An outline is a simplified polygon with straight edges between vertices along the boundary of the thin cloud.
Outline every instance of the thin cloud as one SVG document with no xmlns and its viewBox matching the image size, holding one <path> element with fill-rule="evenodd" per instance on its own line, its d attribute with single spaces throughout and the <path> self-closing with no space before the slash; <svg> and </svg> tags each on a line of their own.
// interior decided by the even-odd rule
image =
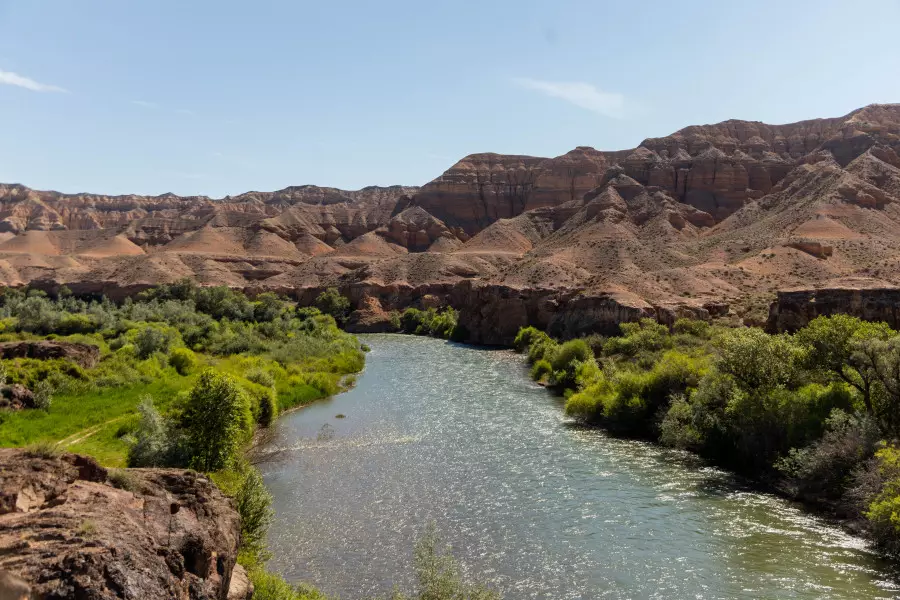
<svg viewBox="0 0 900 600">
<path fill-rule="evenodd" d="M 159 108 L 159 105 L 153 102 L 146 101 L 142 100 L 132 100 L 132 104 L 145 108 L 150 109 L 154 109 Z"/>
<path fill-rule="evenodd" d="M 194 111 L 189 109 L 180 108 L 175 110 L 176 113 L 184 115 L 194 115 L 195 113 Z"/>
<path fill-rule="evenodd" d="M 561 99 L 580 107 L 605 116 L 615 118 L 622 118 L 626 99 L 622 94 L 603 91 L 588 83 L 582 82 L 557 82 L 545 81 L 528 78 L 514 78 L 512 82 L 521 87 L 540 92 L 548 96 Z"/>
<path fill-rule="evenodd" d="M 58 86 L 45 84 L 36 81 L 27 77 L 22 76 L 13 72 L 4 71 L 0 70 L 0 84 L 11 85 L 37 92 L 45 92 L 68 93 L 68 90 Z"/>
</svg>

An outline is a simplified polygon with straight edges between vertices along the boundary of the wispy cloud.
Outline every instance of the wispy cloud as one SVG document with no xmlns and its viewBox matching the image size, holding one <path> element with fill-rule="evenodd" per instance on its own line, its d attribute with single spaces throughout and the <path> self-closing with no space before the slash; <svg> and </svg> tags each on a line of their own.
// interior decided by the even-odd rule
<svg viewBox="0 0 900 600">
<path fill-rule="evenodd" d="M 561 99 L 580 107 L 608 117 L 621 118 L 624 112 L 625 98 L 622 94 L 603 91 L 591 84 L 583 82 L 555 82 L 539 80 L 528 78 L 514 78 L 512 82 L 521 87 L 540 92 L 548 96 Z"/>
<path fill-rule="evenodd" d="M 192 110 L 183 108 L 180 108 L 175 110 L 176 113 L 184 115 L 188 115 L 190 116 L 195 114 L 196 113 Z"/>
<path fill-rule="evenodd" d="M 11 85 L 37 92 L 47 92 L 68 93 L 68 90 L 61 87 L 41 83 L 27 77 L 22 76 L 13 72 L 4 71 L 0 70 L 0 84 Z"/>
<path fill-rule="evenodd" d="M 159 108 L 159 105 L 153 102 L 142 100 L 132 100 L 132 104 L 139 106 L 143 108 L 151 109 L 155 109 Z"/>
</svg>

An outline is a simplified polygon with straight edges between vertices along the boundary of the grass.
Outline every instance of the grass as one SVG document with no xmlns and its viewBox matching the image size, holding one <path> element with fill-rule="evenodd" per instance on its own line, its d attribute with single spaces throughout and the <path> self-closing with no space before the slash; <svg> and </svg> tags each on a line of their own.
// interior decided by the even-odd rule
<svg viewBox="0 0 900 600">
<path fill-rule="evenodd" d="M 142 396 L 151 394 L 161 411 L 166 409 L 172 402 L 179 391 L 189 389 L 195 377 L 182 377 L 178 376 L 147 384 L 139 384 L 127 387 L 101 389 L 95 392 L 74 394 L 61 394 L 55 397 L 50 411 L 23 411 L 3 413 L 0 425 L 0 446 L 11 447 L 29 446 L 44 443 L 59 442 L 63 449 L 95 456 L 102 464 L 110 466 L 123 466 L 128 446 L 116 435 L 122 422 L 134 414 Z M 79 441 L 81 435 L 88 436 Z"/>
</svg>

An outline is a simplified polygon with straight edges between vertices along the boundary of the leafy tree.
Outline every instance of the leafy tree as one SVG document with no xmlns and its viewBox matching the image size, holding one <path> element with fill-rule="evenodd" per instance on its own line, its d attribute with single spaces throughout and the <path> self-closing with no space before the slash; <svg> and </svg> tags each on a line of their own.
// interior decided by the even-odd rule
<svg viewBox="0 0 900 600">
<path fill-rule="evenodd" d="M 350 303 L 349 299 L 345 297 L 335 288 L 329 288 L 319 294 L 315 301 L 315 307 L 325 314 L 331 315 L 339 325 L 343 325 L 349 316 L 350 312 Z"/>
<path fill-rule="evenodd" d="M 143 359 L 148 358 L 157 352 L 167 352 L 172 341 L 171 333 L 156 327 L 148 326 L 140 330 L 135 338 L 135 346 L 138 358 Z"/>
<path fill-rule="evenodd" d="M 280 316 L 284 309 L 284 303 L 276 294 L 269 292 L 258 295 L 253 308 L 254 320 L 258 322 L 268 322 L 275 321 Z"/>
<path fill-rule="evenodd" d="M 140 420 L 134 435 L 134 441 L 129 449 L 128 460 L 128 465 L 132 467 L 149 467 L 166 465 L 170 439 L 168 435 L 168 429 L 165 421 L 153 404 L 152 396 L 146 395 L 141 400 L 138 409 Z"/>
<path fill-rule="evenodd" d="M 874 414 L 872 400 L 873 386 L 878 378 L 873 366 L 877 361 L 878 346 L 872 346 L 873 340 L 887 340 L 894 332 L 884 323 L 870 323 L 852 316 L 840 315 L 817 317 L 795 335 L 795 340 L 806 348 L 805 367 L 813 371 L 824 370 L 832 377 L 844 382 L 857 390 L 860 394 L 868 414 Z"/>
<path fill-rule="evenodd" d="M 252 428 L 252 416 L 249 399 L 246 394 L 232 377 L 209 369 L 202 373 L 189 395 L 181 417 L 181 425 L 185 432 L 192 455 L 192 466 L 201 471 L 208 472 L 220 470 L 231 465 Z"/>
<path fill-rule="evenodd" d="M 878 386 L 871 388 L 870 398 L 866 406 L 875 416 L 884 432 L 891 437 L 900 437 L 900 335 L 887 340 L 871 338 L 856 343 L 853 358 L 854 363 L 859 365 L 861 377 L 877 379 Z"/>
<path fill-rule="evenodd" d="M 732 376 L 744 390 L 750 393 L 796 384 L 801 374 L 800 366 L 803 355 L 801 347 L 794 343 L 788 335 L 771 335 L 758 328 L 742 328 L 730 330 L 719 339 L 720 354 L 716 364 L 719 370 Z"/>
</svg>

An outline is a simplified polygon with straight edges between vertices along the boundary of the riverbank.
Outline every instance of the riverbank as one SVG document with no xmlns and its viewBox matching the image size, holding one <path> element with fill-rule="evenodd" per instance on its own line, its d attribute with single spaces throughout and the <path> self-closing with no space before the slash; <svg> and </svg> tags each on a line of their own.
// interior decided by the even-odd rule
<svg viewBox="0 0 900 600">
<path fill-rule="evenodd" d="M 886 362 L 890 360 L 890 349 L 900 338 L 884 324 L 870 324 L 847 316 L 821 317 L 794 335 L 770 335 L 753 328 L 727 329 L 696 321 L 677 321 L 672 329 L 648 320 L 622 325 L 622 335 L 610 338 L 594 337 L 559 343 L 534 328 L 523 329 L 515 342 L 518 350 L 527 353 L 532 377 L 566 397 L 565 413 L 584 423 L 605 428 L 616 435 L 648 440 L 670 447 L 687 450 L 748 477 L 769 489 L 839 521 L 850 530 L 867 535 L 887 555 L 896 556 L 900 534 L 894 515 L 900 500 L 900 475 L 893 441 L 897 436 L 895 382 Z"/>
</svg>

